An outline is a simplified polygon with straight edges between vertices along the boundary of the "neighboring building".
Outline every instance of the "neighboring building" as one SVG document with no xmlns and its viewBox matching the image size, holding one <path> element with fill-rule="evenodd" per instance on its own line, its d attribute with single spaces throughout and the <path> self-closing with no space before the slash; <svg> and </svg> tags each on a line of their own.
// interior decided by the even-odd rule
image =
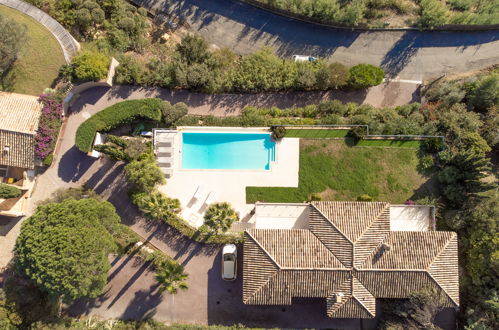
<svg viewBox="0 0 499 330">
<path fill-rule="evenodd" d="M 389 203 L 377 202 L 312 202 L 307 209 L 308 221 L 301 219 L 299 229 L 251 229 L 245 232 L 243 263 L 243 303 L 254 305 L 291 305 L 293 298 L 325 298 L 327 303 L 327 315 L 332 318 L 375 318 L 377 298 L 407 298 L 413 293 L 426 288 L 433 288 L 447 297 L 447 307 L 459 306 L 458 254 L 456 233 L 436 231 L 394 231 L 391 227 L 391 207 Z"/>
<path fill-rule="evenodd" d="M 25 192 L 32 188 L 33 183 L 35 163 L 35 137 L 42 108 L 42 106 L 37 97 L 26 95 L 11 93 L 0 92 L 0 182 L 7 184 L 12 184 Z M 19 205 L 15 205 L 14 201 L 7 200 L 7 201 L 0 200 L 0 215 L 9 215 L 16 216 L 23 215 L 26 203 L 16 203 Z"/>
</svg>

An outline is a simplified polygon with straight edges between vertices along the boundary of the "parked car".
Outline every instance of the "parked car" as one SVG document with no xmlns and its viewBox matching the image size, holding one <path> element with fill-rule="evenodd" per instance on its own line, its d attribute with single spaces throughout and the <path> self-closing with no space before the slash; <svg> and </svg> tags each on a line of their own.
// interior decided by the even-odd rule
<svg viewBox="0 0 499 330">
<path fill-rule="evenodd" d="M 300 55 L 293 55 L 292 58 L 295 62 L 307 62 L 305 61 L 313 62 L 317 60 L 317 58 L 312 56 Z"/>
<path fill-rule="evenodd" d="M 236 279 L 237 275 L 237 249 L 236 245 L 232 244 L 227 244 L 223 247 L 222 254 L 222 279 L 228 281 L 232 281 Z"/>
</svg>

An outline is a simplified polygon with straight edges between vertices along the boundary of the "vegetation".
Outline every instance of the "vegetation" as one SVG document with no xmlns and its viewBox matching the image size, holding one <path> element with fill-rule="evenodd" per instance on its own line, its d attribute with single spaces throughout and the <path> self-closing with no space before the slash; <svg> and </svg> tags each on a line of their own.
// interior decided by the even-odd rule
<svg viewBox="0 0 499 330">
<path fill-rule="evenodd" d="M 81 151 L 86 152 L 91 151 L 94 138 L 97 131 L 108 131 L 112 129 L 134 121 L 135 119 L 143 118 L 159 122 L 161 119 L 161 110 L 162 100 L 155 98 L 148 98 L 139 100 L 129 100 L 117 103 L 99 112 L 88 119 L 79 126 L 76 133 L 75 144 Z"/>
<path fill-rule="evenodd" d="M 73 58 L 72 62 L 69 67 L 65 68 L 67 74 L 70 73 L 73 79 L 77 81 L 98 81 L 106 77 L 109 68 L 110 60 L 107 56 L 101 53 L 93 52 L 83 52 Z"/>
<path fill-rule="evenodd" d="M 384 76 L 384 71 L 379 67 L 374 66 L 369 64 L 359 64 L 354 66 L 350 69 L 349 84 L 352 88 L 362 89 L 381 84 L 383 80 Z"/>
<path fill-rule="evenodd" d="M 147 12 L 143 10 L 137 10 L 135 7 L 123 0 L 97 1 L 92 0 L 80 1 L 37 0 L 27 0 L 32 4 L 46 11 L 80 40 L 88 41 L 97 40 L 102 48 L 111 48 L 122 51 L 132 50 L 139 51 L 143 51 L 148 42 L 145 36 L 147 29 Z"/>
<path fill-rule="evenodd" d="M 128 180 L 140 191 L 148 193 L 151 193 L 158 184 L 164 184 L 166 181 L 163 174 L 157 164 L 155 159 L 153 155 L 148 153 L 142 155 L 137 159 L 132 161 L 126 165 L 125 169 L 125 173 Z M 163 205 L 161 200 L 159 205 Z M 149 203 L 145 203 L 144 206 L 145 206 Z"/>
<path fill-rule="evenodd" d="M 15 187 L 0 183 L 0 198 L 4 199 L 15 198 L 19 197 L 21 195 L 22 191 L 19 189 Z"/>
<path fill-rule="evenodd" d="M 51 164 L 52 155 L 56 145 L 62 123 L 63 107 L 63 99 L 64 95 L 60 92 L 56 91 L 52 91 L 40 95 L 39 100 L 43 106 L 41 113 L 37 132 L 35 138 L 35 155 L 49 165 Z"/>
<path fill-rule="evenodd" d="M 416 23 L 420 26 L 426 28 L 433 28 L 447 23 L 468 24 L 499 24 L 498 18 L 499 6 L 496 1 L 462 0 L 449 0 L 445 1 L 433 0 L 423 0 L 419 1 L 407 0 L 391 0 L 387 1 L 375 0 L 357 0 L 351 1 L 329 0 L 306 0 L 302 1 L 284 0 L 255 0 L 265 5 L 324 22 L 349 26 L 376 27 L 385 27 L 392 19 L 396 19 L 389 27 L 412 26 Z"/>
<path fill-rule="evenodd" d="M 442 291 L 438 291 L 434 289 L 426 288 L 411 295 L 410 299 L 406 300 L 392 300 L 383 304 L 384 318 L 379 329 L 389 330 L 420 329 L 425 329 L 436 330 L 441 329 L 434 324 L 437 314 L 446 307 L 448 298 Z"/>
<path fill-rule="evenodd" d="M 160 291 L 166 291 L 172 294 L 176 294 L 178 291 L 178 289 L 187 290 L 188 286 L 186 282 L 188 275 L 184 273 L 184 267 L 177 262 L 166 262 L 158 266 L 156 272 L 157 272 L 155 277 L 160 285 Z"/>
<path fill-rule="evenodd" d="M 233 222 L 238 221 L 239 218 L 236 212 L 228 202 L 218 202 L 210 205 L 206 211 L 204 218 L 204 223 L 212 232 L 217 233 L 223 233 L 227 232 L 230 228 Z"/>
<path fill-rule="evenodd" d="M 39 95 L 46 87 L 51 85 L 58 75 L 59 67 L 65 62 L 62 50 L 58 42 L 48 30 L 43 26 L 30 17 L 25 15 L 14 9 L 9 8 L 5 6 L 0 6 L 0 90 L 33 95 Z"/>
<path fill-rule="evenodd" d="M 161 104 L 161 111 L 163 118 L 163 122 L 166 127 L 170 127 L 174 126 L 178 121 L 188 113 L 188 108 L 186 104 L 182 102 L 177 103 L 173 105 L 166 101 Z"/>
<path fill-rule="evenodd" d="M 463 322 L 462 326 L 468 329 L 485 329 L 494 328 L 499 317 L 498 310 L 499 301 L 497 294 L 499 288 L 496 279 L 498 275 L 497 270 L 499 243 L 497 239 L 497 219 L 499 215 L 497 187 L 497 176 L 490 172 L 490 151 L 498 152 L 499 134 L 497 130 L 498 114 L 497 67 L 474 76 L 455 80 L 441 80 L 432 84 L 425 92 L 430 102 L 426 107 L 425 111 L 432 114 L 439 134 L 444 136 L 447 148 L 431 143 L 425 143 L 424 148 L 432 151 L 432 169 L 436 174 L 443 197 L 440 201 L 444 203 L 444 216 L 439 223 L 440 227 L 449 228 L 458 232 L 460 251 L 461 255 L 460 259 L 464 273 L 461 277 L 462 314 Z M 483 93 L 484 99 L 480 99 L 479 93 Z"/>
<path fill-rule="evenodd" d="M 402 203 L 411 198 L 415 190 L 419 188 L 426 180 L 417 170 L 418 162 L 417 150 L 404 148 L 398 149 L 350 147 L 344 140 L 300 140 L 299 186 L 295 188 L 273 187 L 247 187 L 247 203 L 253 203 L 257 201 L 268 202 L 302 202 L 311 200 L 313 194 L 318 194 L 324 200 L 356 200 L 358 196 L 366 194 L 379 201 L 389 201 L 393 203 Z"/>
<path fill-rule="evenodd" d="M 135 194 L 133 199 L 134 203 L 141 209 L 141 211 L 152 219 L 167 219 L 175 215 L 174 212 L 180 208 L 180 202 L 178 199 L 174 199 L 170 198 L 163 194 L 157 191 L 147 194 L 149 193 L 141 193 Z"/>
<path fill-rule="evenodd" d="M 172 88 L 177 87 L 212 93 L 227 92 L 235 92 L 254 93 L 264 91 L 297 90 L 322 90 L 353 87 L 358 88 L 366 88 L 382 82 L 378 79 L 379 73 L 383 79 L 383 70 L 375 66 L 377 77 L 366 82 L 363 86 L 350 84 L 352 74 L 352 70 L 339 63 L 328 64 L 322 60 L 311 62 L 295 62 L 291 59 L 284 59 L 277 57 L 270 48 L 264 48 L 255 53 L 240 57 L 226 49 L 210 52 L 207 43 L 201 38 L 194 36 L 187 36 L 177 46 L 173 54 L 169 56 L 158 56 L 145 65 L 130 56 L 124 56 L 118 59 L 121 64 L 117 69 L 117 82 L 124 84 L 153 85 Z M 358 75 L 358 70 L 354 70 L 354 76 Z"/>
<path fill-rule="evenodd" d="M 42 290 L 52 296 L 61 298 L 65 302 L 71 302 L 81 297 L 96 297 L 101 294 L 104 287 L 107 282 L 107 273 L 110 267 L 107 256 L 115 247 L 112 234 L 120 222 L 113 206 L 107 202 L 100 202 L 94 199 L 84 199 L 80 200 L 68 199 L 60 203 L 50 203 L 38 207 L 34 215 L 27 219 L 23 224 L 15 248 L 15 264 L 17 271 L 31 279 Z"/>
<path fill-rule="evenodd" d="M 283 138 L 283 137 L 287 135 L 286 128 L 283 126 L 271 126 L 272 136 L 273 139 L 275 140 L 279 140 Z"/>
<path fill-rule="evenodd" d="M 2 13 L 0 16 L 0 77 L 3 77 L 12 67 L 19 56 L 24 44 L 27 39 L 27 31 L 26 26 L 20 24 Z"/>
</svg>

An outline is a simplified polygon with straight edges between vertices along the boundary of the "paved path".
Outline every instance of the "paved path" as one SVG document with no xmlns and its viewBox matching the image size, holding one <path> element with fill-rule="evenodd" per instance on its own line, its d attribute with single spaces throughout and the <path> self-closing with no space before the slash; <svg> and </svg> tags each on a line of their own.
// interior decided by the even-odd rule
<svg viewBox="0 0 499 330">
<path fill-rule="evenodd" d="M 98 109 L 102 109 L 115 103 L 129 99 L 137 99 L 149 97 L 157 97 L 174 103 L 183 102 L 188 105 L 190 114 L 223 116 L 234 115 L 240 115 L 245 106 L 287 108 L 315 104 L 326 100 L 337 99 L 343 102 L 355 102 L 361 104 L 370 104 L 377 107 L 401 105 L 420 101 L 420 85 L 410 82 L 387 82 L 367 90 L 353 91 L 341 91 L 335 90 L 324 92 L 298 92 L 276 93 L 246 94 L 212 94 L 192 93 L 185 90 L 175 90 L 153 87 L 146 87 L 119 85 L 112 88 L 93 88 L 84 92 L 72 108 L 74 111 L 92 113 Z"/>
<path fill-rule="evenodd" d="M 421 80 L 447 73 L 456 73 L 479 69 L 499 62 L 499 31 L 462 32 L 374 31 L 367 32 L 328 28 L 287 18 L 232 0 L 131 0 L 148 8 L 157 8 L 185 19 L 193 30 L 201 34 L 206 40 L 220 47 L 227 47 L 241 54 L 251 53 L 263 46 L 272 46 L 281 56 L 290 56 L 294 54 L 303 54 L 323 57 L 349 65 L 360 63 L 368 63 L 381 66 L 393 76 L 399 76 L 403 79 Z"/>
</svg>

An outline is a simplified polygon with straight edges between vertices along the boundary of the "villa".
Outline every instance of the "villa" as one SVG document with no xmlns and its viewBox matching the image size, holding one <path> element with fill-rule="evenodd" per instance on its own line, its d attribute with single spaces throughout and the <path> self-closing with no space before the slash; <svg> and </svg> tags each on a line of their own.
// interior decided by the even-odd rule
<svg viewBox="0 0 499 330">
<path fill-rule="evenodd" d="M 430 231 L 431 226 L 421 230 L 416 230 L 421 224 L 421 212 L 426 213 L 427 209 L 420 209 L 416 206 L 392 206 L 388 203 L 378 202 L 313 202 L 306 205 L 296 205 L 306 212 L 304 217 L 298 217 L 292 226 L 271 229 L 267 226 L 258 226 L 245 232 L 243 259 L 243 303 L 253 305 L 291 305 L 294 298 L 325 298 L 327 303 L 327 315 L 332 318 L 372 318 L 376 316 L 376 298 L 407 298 L 413 293 L 423 289 L 432 289 L 445 296 L 447 308 L 459 306 L 459 287 L 457 235 L 452 232 Z M 413 219 L 407 218 L 411 214 L 415 214 Z"/>
<path fill-rule="evenodd" d="M 13 216 L 23 216 L 28 205 L 27 196 L 34 183 L 35 155 L 34 149 L 35 143 L 35 137 L 41 112 L 42 106 L 37 97 L 13 93 L 0 92 L 0 183 L 12 185 L 23 191 L 23 195 L 16 199 L 0 200 L 0 215 Z"/>
</svg>

